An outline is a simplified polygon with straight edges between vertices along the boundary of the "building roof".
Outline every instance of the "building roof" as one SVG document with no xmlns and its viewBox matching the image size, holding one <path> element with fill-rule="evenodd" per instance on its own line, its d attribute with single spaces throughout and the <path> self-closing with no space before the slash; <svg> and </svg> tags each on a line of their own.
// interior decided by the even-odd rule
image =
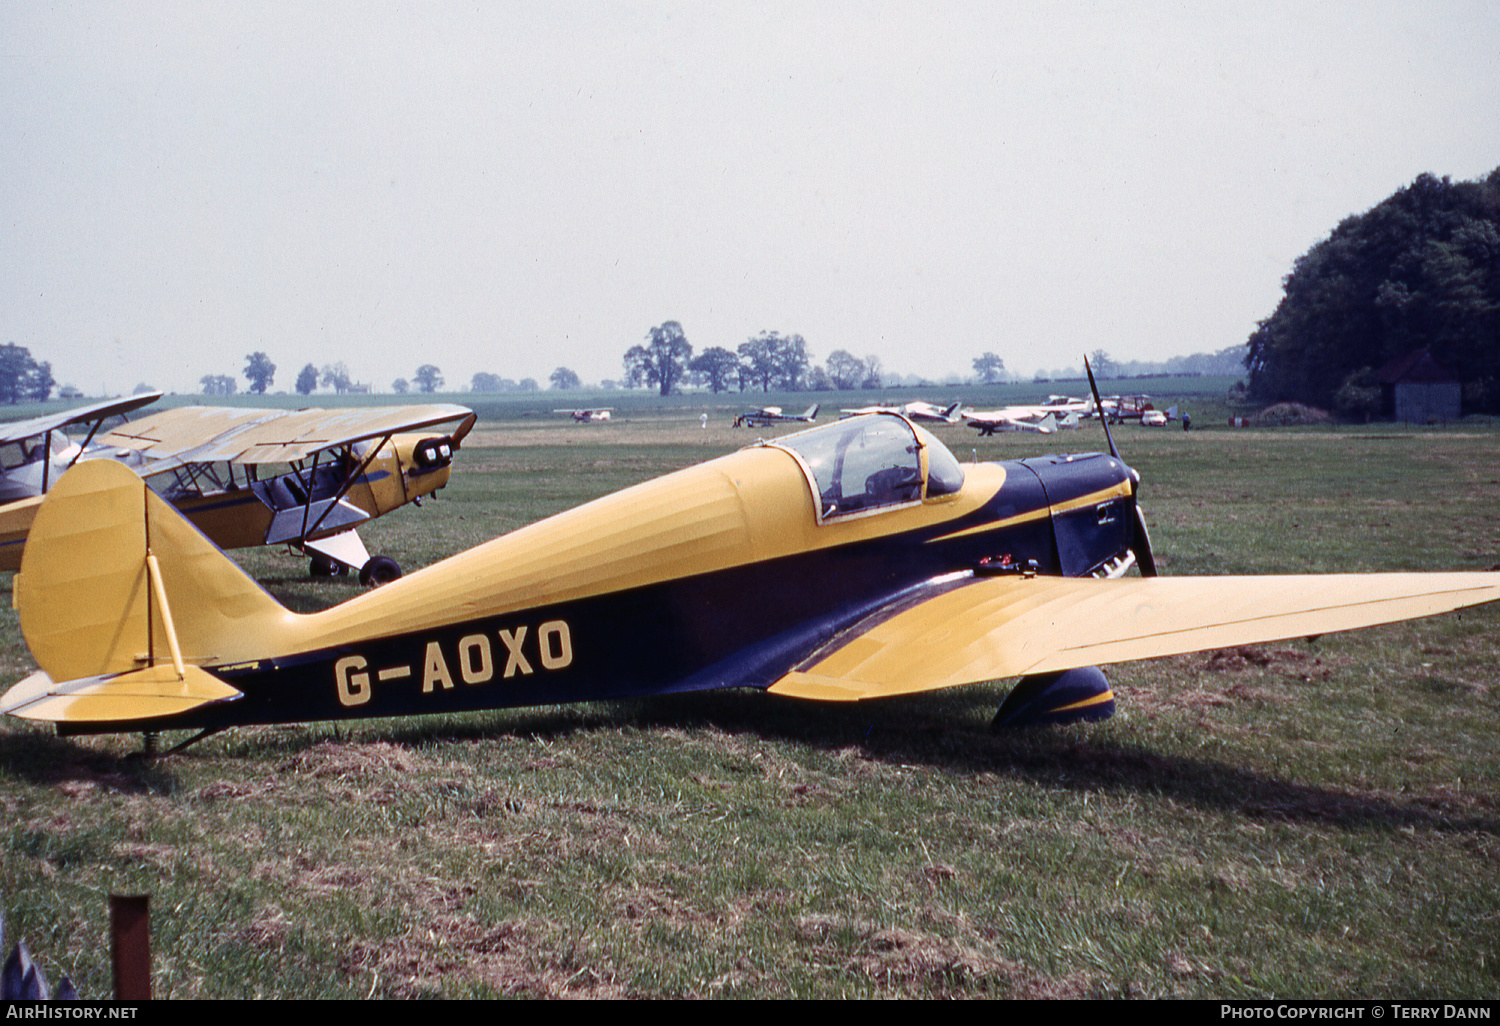
<svg viewBox="0 0 1500 1026">
<path fill-rule="evenodd" d="M 1403 383 L 1434 384 L 1458 384 L 1459 379 L 1437 362 L 1427 348 L 1412 351 L 1387 363 L 1377 374 L 1377 379 L 1382 386 Z"/>
</svg>

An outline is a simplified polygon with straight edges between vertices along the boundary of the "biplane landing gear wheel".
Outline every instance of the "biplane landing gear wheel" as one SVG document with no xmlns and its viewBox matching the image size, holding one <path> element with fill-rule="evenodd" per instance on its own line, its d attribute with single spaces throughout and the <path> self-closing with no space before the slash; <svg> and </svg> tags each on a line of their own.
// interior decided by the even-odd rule
<svg viewBox="0 0 1500 1026">
<path fill-rule="evenodd" d="M 384 556 L 373 556 L 360 571 L 360 582 L 367 587 L 378 587 L 396 580 L 402 576 L 401 569 L 394 559 Z"/>
<path fill-rule="evenodd" d="M 343 565 L 322 554 L 314 554 L 310 560 L 310 574 L 314 577 L 331 577 L 340 575 L 345 571 Z"/>
</svg>

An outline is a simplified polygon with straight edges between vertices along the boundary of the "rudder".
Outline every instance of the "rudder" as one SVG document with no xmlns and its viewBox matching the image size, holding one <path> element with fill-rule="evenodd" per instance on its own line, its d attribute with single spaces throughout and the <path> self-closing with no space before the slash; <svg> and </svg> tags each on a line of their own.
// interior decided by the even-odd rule
<svg viewBox="0 0 1500 1026">
<path fill-rule="evenodd" d="M 129 469 L 108 459 L 82 462 L 67 472 L 49 492 L 32 525 L 13 591 L 23 634 L 40 668 L 56 682 L 116 674 L 172 663 L 212 664 L 268 654 L 272 639 L 295 614 L 290 613 Z"/>
</svg>

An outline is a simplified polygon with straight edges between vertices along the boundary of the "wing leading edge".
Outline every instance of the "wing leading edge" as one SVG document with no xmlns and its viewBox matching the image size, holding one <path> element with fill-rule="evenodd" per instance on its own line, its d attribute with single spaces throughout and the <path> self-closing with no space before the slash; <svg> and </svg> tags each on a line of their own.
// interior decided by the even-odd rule
<svg viewBox="0 0 1500 1026">
<path fill-rule="evenodd" d="M 163 392 L 152 392 L 144 394 L 102 401 L 86 406 L 27 420 L 0 425 L 0 444 L 18 441 L 78 424 L 98 422 L 110 417 L 128 413 L 154 402 L 162 396 Z"/>
<path fill-rule="evenodd" d="M 456 445 L 472 427 L 476 417 L 469 408 L 443 403 L 422 406 L 291 410 L 244 409 L 212 407 L 181 407 L 135 421 L 100 438 L 102 444 L 139 451 L 147 460 L 204 463 L 223 461 L 250 464 L 295 462 L 323 450 L 370 439 L 452 423 L 456 425 L 450 435 Z"/>
<path fill-rule="evenodd" d="M 1428 616 L 1500 599 L 1500 573 L 1471 572 L 1229 577 L 1126 578 L 1115 580 L 1043 577 L 980 578 L 899 611 L 874 614 L 843 633 L 770 687 L 771 693 L 827 701 L 851 701 L 927 691 L 983 681 L 1336 632 Z"/>
</svg>

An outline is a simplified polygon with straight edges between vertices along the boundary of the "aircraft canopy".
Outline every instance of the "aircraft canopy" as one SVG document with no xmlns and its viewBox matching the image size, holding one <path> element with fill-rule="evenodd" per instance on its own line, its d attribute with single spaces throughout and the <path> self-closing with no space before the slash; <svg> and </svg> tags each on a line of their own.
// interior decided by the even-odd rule
<svg viewBox="0 0 1500 1026">
<path fill-rule="evenodd" d="M 771 444 L 791 452 L 804 467 L 819 497 L 820 519 L 905 504 L 929 496 L 953 493 L 963 486 L 963 471 L 949 450 L 931 434 L 896 414 L 875 414 L 845 420 L 779 438 Z M 927 451 L 925 491 L 921 453 Z"/>
</svg>

